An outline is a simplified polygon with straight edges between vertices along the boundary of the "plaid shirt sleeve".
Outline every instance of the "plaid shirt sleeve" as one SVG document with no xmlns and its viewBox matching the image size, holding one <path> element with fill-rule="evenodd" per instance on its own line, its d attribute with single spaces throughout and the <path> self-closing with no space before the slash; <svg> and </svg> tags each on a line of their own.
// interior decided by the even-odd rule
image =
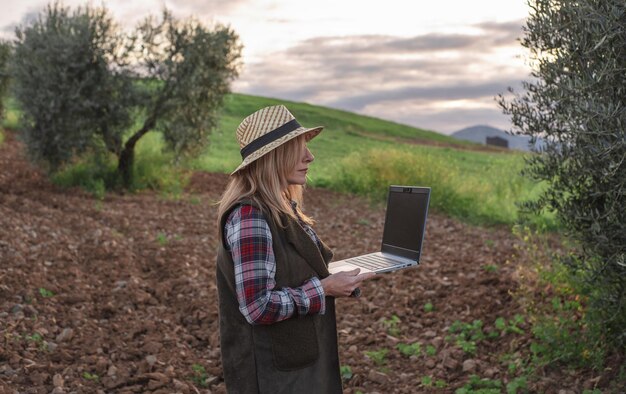
<svg viewBox="0 0 626 394">
<path fill-rule="evenodd" d="M 260 210 L 249 205 L 242 205 L 234 210 L 227 219 L 225 226 L 226 239 L 234 262 L 234 266 L 237 296 L 240 311 L 250 324 L 271 324 L 288 318 L 296 313 L 300 315 L 325 313 L 325 295 L 319 278 L 313 277 L 296 288 L 284 288 L 276 289 L 275 275 L 276 265 L 272 244 L 272 235 L 268 224 Z"/>
</svg>

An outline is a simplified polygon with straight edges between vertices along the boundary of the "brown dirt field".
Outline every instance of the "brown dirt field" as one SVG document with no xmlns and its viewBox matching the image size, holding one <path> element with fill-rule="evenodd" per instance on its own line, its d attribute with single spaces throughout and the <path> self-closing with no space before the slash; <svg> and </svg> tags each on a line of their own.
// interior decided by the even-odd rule
<svg viewBox="0 0 626 394">
<path fill-rule="evenodd" d="M 181 198 L 173 199 L 151 192 L 124 195 L 109 193 L 101 202 L 81 190 L 65 190 L 54 186 L 25 160 L 21 144 L 9 132 L 0 148 L 0 393 L 192 393 L 225 392 L 221 369 L 215 282 L 216 214 L 214 203 L 229 180 L 225 174 L 196 173 Z M 506 228 L 489 229 L 469 226 L 433 212 L 429 217 L 422 264 L 418 268 L 379 276 L 362 287 L 362 298 L 338 300 L 338 327 L 341 364 L 350 367 L 354 376 L 344 383 L 345 393 L 379 393 L 452 392 L 465 384 L 471 374 L 507 381 L 512 378 L 500 356 L 521 346 L 530 336 L 510 334 L 479 342 L 476 355 L 468 354 L 446 339 L 450 325 L 456 320 L 467 322 L 481 319 L 486 330 L 493 330 L 496 317 L 512 318 L 521 309 L 512 296 L 517 287 L 514 259 L 516 240 Z M 308 189 L 305 210 L 318 221 L 317 232 L 335 251 L 337 260 L 379 248 L 384 210 L 361 198 L 319 189 Z M 581 392 L 584 378 L 557 372 L 529 384 L 541 391 Z M 397 348 L 397 343 L 422 343 L 422 355 L 406 357 Z M 446 388 L 427 388 L 420 385 L 423 375 L 446 381 Z M 378 365 L 365 351 L 389 350 L 382 365 Z M 436 355 L 424 355 L 427 345 L 433 345 Z M 387 324 L 395 314 L 400 322 L 394 327 Z M 431 302 L 435 310 L 426 313 L 424 305 Z M 197 378 L 199 365 L 207 373 Z"/>
</svg>

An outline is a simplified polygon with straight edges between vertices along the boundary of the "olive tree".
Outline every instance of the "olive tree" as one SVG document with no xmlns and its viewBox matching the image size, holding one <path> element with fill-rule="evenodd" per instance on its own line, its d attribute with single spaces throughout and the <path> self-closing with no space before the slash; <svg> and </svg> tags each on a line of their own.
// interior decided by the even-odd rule
<svg viewBox="0 0 626 394">
<path fill-rule="evenodd" d="M 30 26 L 16 28 L 16 37 L 10 70 L 14 91 L 23 113 L 21 134 L 31 158 L 53 172 L 75 156 L 92 149 L 97 150 L 107 146 L 112 147 L 120 140 L 123 132 L 132 123 L 129 108 L 133 105 L 132 82 L 127 71 L 112 63 L 119 60 L 117 54 L 122 52 L 124 38 L 116 32 L 116 28 L 105 9 L 79 8 L 73 12 L 54 3 L 47 7 Z"/>
<path fill-rule="evenodd" d="M 538 200 L 527 203 L 526 207 L 537 210 L 554 209 L 571 237 L 578 241 L 581 250 L 567 261 L 572 273 L 584 282 L 591 302 L 589 318 L 600 323 L 609 342 L 626 345 L 626 227 L 626 3 L 622 0 L 530 0 L 531 12 L 525 26 L 521 44 L 528 49 L 533 79 L 523 83 L 523 92 L 515 92 L 512 99 L 498 98 L 505 113 L 510 115 L 514 133 L 545 139 L 546 146 L 528 159 L 525 173 L 538 181 L 546 181 L 548 187 Z"/>
<path fill-rule="evenodd" d="M 165 10 L 160 18 L 147 17 L 132 33 L 124 34 L 112 20 L 105 8 L 80 7 L 73 11 L 56 3 L 48 6 L 35 23 L 16 29 L 15 54 L 11 69 L 16 94 L 24 113 L 24 138 L 32 157 L 46 164 L 52 172 L 77 155 L 90 150 L 97 152 L 108 151 L 118 158 L 118 172 L 125 186 L 131 186 L 135 146 L 147 132 L 161 131 L 167 147 L 179 155 L 199 152 L 208 141 L 208 136 L 217 123 L 218 111 L 233 79 L 237 76 L 241 48 L 237 36 L 231 29 L 221 26 L 211 29 L 194 20 L 178 20 Z"/>
<path fill-rule="evenodd" d="M 218 112 L 224 97 L 230 90 L 230 83 L 237 75 L 241 48 L 237 36 L 230 28 L 219 26 L 212 31 L 195 20 L 176 21 L 169 12 L 164 11 L 160 21 L 150 16 L 138 27 L 136 35 L 132 40 L 136 43 L 134 55 L 138 61 L 135 66 L 138 74 L 144 76 L 146 83 L 139 85 L 144 92 L 137 95 L 139 106 L 144 116 L 143 124 L 124 144 L 120 154 L 119 170 L 127 184 L 130 179 L 135 146 L 138 140 L 148 132 L 157 129 L 162 132 L 167 146 L 178 155 L 185 153 L 197 153 L 208 141 L 208 136 L 218 121 Z"/>
<path fill-rule="evenodd" d="M 4 115 L 4 100 L 7 94 L 9 83 L 8 63 L 11 53 L 11 48 L 9 43 L 0 40 L 0 119 L 2 119 Z"/>
</svg>

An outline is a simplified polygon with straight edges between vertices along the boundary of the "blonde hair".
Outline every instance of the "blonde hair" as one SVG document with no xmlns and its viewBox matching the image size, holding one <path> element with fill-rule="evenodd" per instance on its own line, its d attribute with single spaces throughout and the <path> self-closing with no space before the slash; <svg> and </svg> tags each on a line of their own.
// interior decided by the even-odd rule
<svg viewBox="0 0 626 394">
<path fill-rule="evenodd" d="M 297 205 L 296 209 L 299 216 L 306 224 L 313 225 L 313 220 L 301 211 L 303 196 L 303 185 L 288 185 L 287 178 L 297 165 L 306 143 L 306 135 L 301 135 L 284 143 L 251 163 L 246 167 L 233 174 L 218 204 L 218 226 L 220 237 L 223 230 L 220 221 L 222 217 L 233 205 L 245 199 L 249 199 L 258 205 L 261 209 L 270 211 L 262 213 L 271 216 L 275 223 L 282 227 L 286 225 L 281 219 L 281 214 L 297 220 L 298 218 L 292 208 L 290 201 L 295 201 Z"/>
</svg>

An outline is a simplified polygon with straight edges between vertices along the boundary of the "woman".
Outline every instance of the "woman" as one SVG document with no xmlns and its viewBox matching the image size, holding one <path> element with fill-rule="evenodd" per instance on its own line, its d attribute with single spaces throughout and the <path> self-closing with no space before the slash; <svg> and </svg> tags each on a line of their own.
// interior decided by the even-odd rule
<svg viewBox="0 0 626 394">
<path fill-rule="evenodd" d="M 227 389 L 233 393 L 338 393 L 342 391 L 338 357 L 334 297 L 349 297 L 363 280 L 370 278 L 373 274 L 358 274 L 358 270 L 330 275 L 327 268 L 333 253 L 317 236 L 311 226 L 313 222 L 301 209 L 303 187 L 309 167 L 314 158 L 305 144 L 321 132 L 322 127 L 303 128 L 286 108 L 281 105 L 261 109 L 243 120 L 236 133 L 244 162 L 231 174 L 231 180 L 220 201 L 218 225 L 221 241 L 217 262 L 217 282 L 219 295 L 222 362 Z"/>
</svg>

